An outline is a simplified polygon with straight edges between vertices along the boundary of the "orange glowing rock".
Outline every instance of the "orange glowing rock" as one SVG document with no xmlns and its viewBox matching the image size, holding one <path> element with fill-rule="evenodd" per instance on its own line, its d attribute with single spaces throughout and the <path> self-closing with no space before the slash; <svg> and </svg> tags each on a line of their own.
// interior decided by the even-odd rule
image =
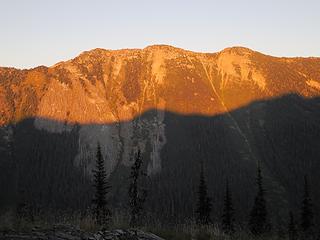
<svg viewBox="0 0 320 240">
<path fill-rule="evenodd" d="M 130 120 L 144 112 L 150 109 L 160 109 L 187 115 L 191 114 L 212 115 L 223 113 L 238 108 L 256 100 L 273 98 L 290 93 L 296 93 L 305 97 L 320 96 L 320 58 L 280 58 L 269 56 L 241 47 L 228 48 L 218 53 L 198 53 L 164 45 L 156 45 L 141 49 L 108 50 L 96 49 L 83 53 L 71 60 L 59 63 L 51 67 L 40 67 L 28 70 L 19 70 L 11 68 L 0 68 L 0 124 L 2 125 L 29 117 L 41 117 L 71 123 L 110 123 Z"/>
</svg>

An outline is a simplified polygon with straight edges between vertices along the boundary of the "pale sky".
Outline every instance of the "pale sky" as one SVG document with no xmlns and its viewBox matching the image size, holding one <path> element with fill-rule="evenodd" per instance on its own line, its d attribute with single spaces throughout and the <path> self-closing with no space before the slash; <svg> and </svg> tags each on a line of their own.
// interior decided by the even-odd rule
<svg viewBox="0 0 320 240">
<path fill-rule="evenodd" d="M 215 52 L 231 46 L 244 46 L 268 54 L 278 56 L 320 56 L 320 0 L 200 0 L 50 0 L 0 0 L 0 66 L 10 66 L 20 68 L 28 68 L 40 65 L 50 66 L 60 61 L 73 58 L 83 51 L 95 48 L 117 49 L 126 48 L 142 48 L 154 44 L 167 44 L 195 51 L 210 52 Z"/>
</svg>

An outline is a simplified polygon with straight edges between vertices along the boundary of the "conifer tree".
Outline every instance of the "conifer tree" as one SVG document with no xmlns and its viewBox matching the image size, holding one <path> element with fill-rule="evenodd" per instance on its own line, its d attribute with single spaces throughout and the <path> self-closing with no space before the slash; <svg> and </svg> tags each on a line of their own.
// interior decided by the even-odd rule
<svg viewBox="0 0 320 240">
<path fill-rule="evenodd" d="M 102 156 L 100 144 L 98 142 L 96 157 L 96 167 L 94 171 L 93 169 L 94 183 L 95 193 L 93 201 L 94 207 L 94 214 L 96 222 L 100 226 L 108 224 L 111 218 L 111 212 L 108 207 L 107 195 L 109 192 L 110 187 L 107 180 L 107 174 L 105 169 L 104 164 L 103 156 Z"/>
<path fill-rule="evenodd" d="M 257 176 L 256 180 L 257 188 L 257 194 L 255 198 L 253 207 L 250 214 L 249 223 L 249 228 L 252 234 L 256 235 L 260 235 L 265 233 L 269 231 L 270 230 L 270 226 L 268 222 L 267 210 L 265 196 L 265 191 L 263 187 L 263 179 L 262 177 L 260 165 L 259 164 L 257 171 Z"/>
<path fill-rule="evenodd" d="M 232 196 L 229 187 L 229 183 L 227 178 L 226 184 L 226 188 L 224 200 L 224 205 L 222 219 L 222 228 L 225 234 L 233 234 L 235 230 L 234 229 L 234 212 L 232 200 Z"/>
<path fill-rule="evenodd" d="M 196 213 L 197 215 L 197 223 L 200 225 L 207 225 L 211 223 L 211 218 L 210 218 L 212 206 L 210 197 L 208 197 L 206 180 L 205 179 L 204 175 L 203 162 L 201 161 L 200 171 L 200 175 L 198 191 L 198 201 Z"/>
<path fill-rule="evenodd" d="M 301 220 L 300 225 L 302 233 L 306 236 L 311 234 L 311 232 L 313 225 L 313 218 L 312 203 L 309 190 L 309 186 L 307 178 L 307 176 L 305 176 L 304 179 L 304 193 L 302 202 L 301 213 Z"/>
<path fill-rule="evenodd" d="M 140 220 L 141 213 L 143 209 L 143 205 L 146 199 L 147 192 L 146 189 L 145 189 L 138 185 L 140 185 L 141 176 L 145 175 L 141 170 L 142 164 L 143 162 L 141 156 L 140 150 L 139 149 L 135 156 L 134 162 L 131 168 L 130 179 L 130 183 L 128 193 L 129 197 L 130 217 L 130 225 L 131 227 L 135 227 L 140 223 L 141 219 Z"/>
<path fill-rule="evenodd" d="M 292 213 L 291 211 L 289 214 L 288 234 L 288 239 L 291 240 L 297 240 L 297 232 L 296 225 L 293 214 Z"/>
</svg>

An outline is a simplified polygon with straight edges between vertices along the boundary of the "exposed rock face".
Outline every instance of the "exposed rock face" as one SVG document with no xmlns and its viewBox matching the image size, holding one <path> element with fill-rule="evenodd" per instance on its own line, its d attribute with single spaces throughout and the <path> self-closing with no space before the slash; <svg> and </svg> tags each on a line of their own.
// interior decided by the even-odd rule
<svg viewBox="0 0 320 240">
<path fill-rule="evenodd" d="M 113 188 L 112 204 L 121 209 L 127 202 L 127 175 L 132 153 L 139 147 L 147 164 L 146 169 L 152 182 L 146 205 L 149 212 L 160 218 L 191 218 L 194 211 L 198 178 L 199 160 L 204 159 L 209 191 L 214 197 L 214 212 L 217 217 L 222 206 L 225 178 L 229 178 L 234 191 L 235 207 L 240 218 L 246 219 L 254 196 L 254 180 L 257 161 L 262 165 L 274 217 L 285 218 L 288 211 L 299 207 L 304 174 L 308 173 L 312 183 L 320 183 L 320 145 L 320 113 L 319 109 L 320 81 L 320 58 L 278 58 L 269 56 L 241 47 L 229 48 L 217 53 L 196 53 L 168 46 L 152 46 L 144 49 L 134 49 L 113 51 L 98 49 L 83 53 L 74 59 L 48 67 L 40 67 L 28 70 L 19 70 L 11 68 L 0 68 L 0 178 L 0 204 L 9 205 L 16 200 L 20 189 L 27 189 L 26 196 L 35 206 L 49 206 L 53 208 L 85 208 L 91 203 L 90 190 L 91 184 L 90 179 L 97 142 L 101 143 L 108 171 L 113 173 L 110 178 Z M 320 199 L 320 188 L 314 185 L 314 199 Z M 314 207 L 320 209 L 318 200 Z"/>
<path fill-rule="evenodd" d="M 150 172 L 161 170 L 161 148 L 166 142 L 164 118 L 163 112 L 158 112 L 147 121 L 129 121 L 150 109 L 170 111 L 187 115 L 198 114 L 209 116 L 233 110 L 257 100 L 272 98 L 291 93 L 296 93 L 305 97 L 311 97 L 320 95 L 320 58 L 275 58 L 241 47 L 229 48 L 214 54 L 197 53 L 163 45 L 157 45 L 141 49 L 132 49 L 111 51 L 98 49 L 83 53 L 70 61 L 59 63 L 51 67 L 40 67 L 29 70 L 19 70 L 8 68 L 0 68 L 0 125 L 17 122 L 28 117 L 35 117 L 34 125 L 39 129 L 54 132 L 70 131 L 73 124 L 102 124 L 117 123 L 111 126 L 82 126 L 79 132 L 79 154 L 74 161 L 81 162 L 87 149 L 94 149 L 98 140 L 101 142 L 105 152 L 109 153 L 108 169 L 112 170 L 120 160 L 126 165 L 133 147 L 138 143 L 143 150 L 148 141 L 152 144 Z M 148 136 L 138 137 L 137 129 L 144 129 Z M 46 119 L 57 120 L 49 123 Z"/>
</svg>

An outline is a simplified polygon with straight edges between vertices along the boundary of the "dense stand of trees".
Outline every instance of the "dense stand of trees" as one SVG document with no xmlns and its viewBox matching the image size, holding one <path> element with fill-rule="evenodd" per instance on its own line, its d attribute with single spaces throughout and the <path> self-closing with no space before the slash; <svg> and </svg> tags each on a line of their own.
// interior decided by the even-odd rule
<svg viewBox="0 0 320 240">
<path fill-rule="evenodd" d="M 292 211 L 289 214 L 287 229 L 287 235 L 289 240 L 304 239 L 314 239 L 318 236 L 315 231 L 313 218 L 314 216 L 312 200 L 310 193 L 307 177 L 306 175 L 304 178 L 304 192 L 301 206 L 300 227 L 295 221 Z M 257 174 L 256 181 L 257 191 L 252 208 L 249 215 L 249 219 L 247 225 L 250 232 L 257 237 L 270 234 L 272 229 L 271 224 L 269 220 L 266 195 L 266 191 L 264 188 L 262 171 L 259 163 L 257 170 Z M 207 185 L 204 175 L 203 165 L 201 161 L 200 176 L 200 181 L 198 189 L 198 200 L 196 214 L 196 220 L 199 225 L 208 225 L 212 224 L 211 219 L 211 200 L 208 196 Z M 227 179 L 223 208 L 223 213 L 221 217 L 221 226 L 224 233 L 228 235 L 232 235 L 236 232 L 235 225 L 235 220 L 234 216 L 235 212 L 232 201 L 232 195 L 229 184 Z"/>
<path fill-rule="evenodd" d="M 256 180 L 256 195 L 254 199 L 251 211 L 249 213 L 249 218 L 246 224 L 240 223 L 236 218 L 236 211 L 233 204 L 232 189 L 228 179 L 226 180 L 222 213 L 220 219 L 221 230 L 227 235 L 232 235 L 238 230 L 236 226 L 242 226 L 247 225 L 248 230 L 255 236 L 261 236 L 270 234 L 272 230 L 268 208 L 268 204 L 267 191 L 264 185 L 263 172 L 260 164 L 258 164 Z M 112 214 L 110 202 L 108 200 L 111 187 L 105 167 L 105 162 L 99 142 L 96 153 L 95 166 L 93 173 L 93 186 L 92 207 L 94 219 L 97 225 L 104 227 L 108 226 L 112 220 Z M 133 157 L 133 161 L 128 178 L 129 180 L 127 195 L 128 199 L 129 220 L 130 226 L 134 228 L 143 223 L 142 213 L 144 210 L 144 204 L 146 200 L 147 190 L 144 184 L 146 175 L 143 170 L 143 159 L 139 149 Z M 308 177 L 304 175 L 304 180 L 303 191 L 300 210 L 300 220 L 296 221 L 294 213 L 290 210 L 287 221 L 287 235 L 289 240 L 306 239 L 315 239 L 317 235 L 314 219 L 314 215 L 311 190 L 309 184 Z M 203 160 L 200 159 L 199 181 L 197 193 L 197 200 L 194 214 L 196 223 L 201 226 L 208 226 L 216 223 L 212 220 L 212 200 L 209 196 L 208 185 L 212 184 L 206 180 Z M 25 196 L 29 193 L 24 189 L 19 191 L 20 197 L 17 206 L 17 217 L 27 219 L 32 222 L 34 218 L 34 210 L 35 206 L 29 202 Z"/>
<path fill-rule="evenodd" d="M 246 161 L 234 161 L 240 165 L 230 164 L 233 158 L 237 160 L 237 155 L 233 154 L 230 143 L 227 138 L 219 138 L 231 133 L 217 120 L 212 131 L 208 130 L 208 125 L 199 124 L 206 131 L 210 133 L 200 136 L 208 143 L 220 142 L 212 150 L 213 154 L 206 156 L 193 156 L 187 148 L 191 148 L 190 144 L 178 144 L 176 155 L 162 154 L 163 166 L 171 170 L 173 166 L 178 166 L 173 171 L 161 172 L 163 181 L 170 173 L 177 182 L 172 182 L 172 177 L 167 180 L 166 184 L 176 186 L 176 195 L 172 194 L 164 200 L 160 197 L 165 195 L 169 188 L 162 188 L 164 184 L 159 185 L 162 192 L 158 194 L 151 193 L 152 187 L 148 193 L 148 198 L 139 211 L 141 216 L 142 211 L 158 210 L 160 205 L 168 209 L 173 217 L 182 209 L 197 219 L 198 200 L 200 196 L 200 186 L 206 186 L 206 196 L 214 196 L 207 219 L 212 220 L 201 224 L 210 225 L 219 223 L 225 234 L 231 234 L 245 228 L 252 231 L 253 235 L 262 235 L 271 233 L 278 229 L 278 223 L 273 222 L 275 213 L 272 209 L 276 201 L 283 202 L 285 213 L 279 216 L 287 217 L 286 223 L 282 225 L 290 239 L 311 238 L 317 236 L 317 202 L 313 203 L 312 199 L 319 199 L 316 191 L 317 175 L 313 172 L 319 169 L 309 162 L 305 163 L 302 159 L 316 159 L 319 135 L 319 131 L 311 124 L 304 125 L 299 122 L 294 125 L 275 125 L 274 132 L 270 132 L 271 127 L 266 127 L 266 132 L 256 136 L 261 136 L 260 140 L 254 139 L 258 147 L 265 159 L 258 169 L 256 188 L 246 185 L 236 183 L 242 177 L 251 177 L 253 171 L 245 176 L 243 169 L 249 169 L 248 166 L 241 168 L 241 164 L 246 164 Z M 80 167 L 74 166 L 74 157 L 78 152 L 78 145 L 71 146 L 65 143 L 76 142 L 80 139 L 76 130 L 68 134 L 48 134 L 44 131 L 37 131 L 37 135 L 31 137 L 42 144 L 40 148 L 34 143 L 16 141 L 13 145 L 13 161 L 17 166 L 7 164 L 12 168 L 17 168 L 16 175 L 11 179 L 17 179 L 17 214 L 21 217 L 33 218 L 40 210 L 45 208 L 49 198 L 49 206 L 52 210 L 61 208 L 74 210 L 85 209 L 94 197 L 95 192 L 91 182 L 87 181 L 92 176 Z M 287 204 L 284 200 L 290 199 L 290 195 L 278 194 L 288 198 L 282 199 L 271 196 L 273 190 L 269 179 L 264 179 L 263 176 L 270 176 L 270 172 L 275 175 L 273 179 L 288 191 L 294 199 Z M 130 203 L 129 186 L 132 181 L 130 167 L 121 175 L 130 180 L 125 192 L 125 201 Z M 202 159 L 215 159 L 199 172 L 196 167 Z M 252 219 L 258 219 L 266 225 L 261 232 Z M 224 168 L 225 165 L 211 165 L 218 162 L 219 158 L 229 164 L 229 168 Z M 114 205 L 106 195 L 107 207 L 113 212 Z M 196 181 L 187 181 L 182 176 L 192 176 L 196 175 Z M 22 127 L 15 132 L 20 138 L 24 138 Z M 155 205 L 148 206 L 152 195 L 156 196 Z M 176 127 L 178 132 L 168 131 L 173 135 L 181 136 L 181 129 Z M 242 200 L 238 193 L 241 186 L 247 186 L 243 191 Z M 191 161 L 185 162 L 187 157 L 192 158 L 196 164 L 192 165 Z M 296 198 L 301 198 L 297 212 Z M 224 186 L 227 173 L 229 177 L 229 183 Z M 303 178 L 302 172 L 309 172 L 308 177 Z M 130 204 L 126 204 L 129 212 L 128 218 L 130 221 Z M 291 178 L 284 169 L 291 169 Z M 183 135 L 182 139 L 191 139 L 188 135 Z M 192 202 L 193 208 L 186 204 L 187 201 Z M 114 181 L 110 190 L 116 189 Z M 203 175 L 200 179 L 200 185 L 197 180 L 199 175 Z M 248 201 L 248 206 L 243 203 L 244 199 Z M 235 180 L 238 171 L 241 176 Z M 291 160 L 285 162 L 283 156 Z M 183 121 L 178 121 L 179 125 L 183 125 Z M 246 220 L 240 217 L 246 214 Z M 271 146 L 272 151 L 268 148 L 263 146 Z M 84 184 L 91 187 L 83 188 Z M 33 149 L 31 155 L 28 149 Z M 301 195 L 294 196 L 299 191 Z M 153 179 L 160 177 L 156 174 Z M 161 213 L 153 215 L 159 217 Z M 310 147 L 306 144 L 315 144 Z M 264 170 L 270 171 L 268 175 Z M 292 214 L 287 214 L 290 209 Z M 168 144 L 167 148 L 173 147 Z M 210 151 L 205 147 L 205 151 Z"/>
</svg>

